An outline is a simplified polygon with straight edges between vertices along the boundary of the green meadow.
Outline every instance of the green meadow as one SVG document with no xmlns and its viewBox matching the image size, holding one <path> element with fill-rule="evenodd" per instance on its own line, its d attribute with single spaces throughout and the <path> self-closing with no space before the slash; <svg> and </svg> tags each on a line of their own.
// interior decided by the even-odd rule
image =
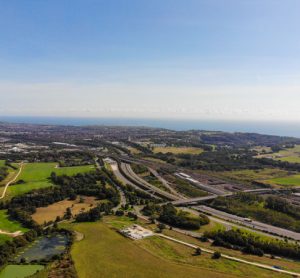
<svg viewBox="0 0 300 278">
<path fill-rule="evenodd" d="M 44 267 L 41 265 L 7 265 L 0 273 L 0 278 L 23 278 L 28 277 L 34 274 L 38 271 L 42 270 Z"/>
<path fill-rule="evenodd" d="M 286 186 L 300 186 L 300 174 L 295 174 L 297 175 L 292 175 L 284 177 L 276 178 L 272 179 L 267 182 L 270 182 L 272 184 L 274 184 Z"/>
<path fill-rule="evenodd" d="M 8 215 L 6 210 L 0 210 L 0 230 L 2 230 L 8 232 L 12 232 L 19 231 L 26 232 L 28 229 L 22 227 L 20 223 L 18 222 L 9 220 Z"/>
<path fill-rule="evenodd" d="M 29 229 L 24 228 L 19 222 L 9 220 L 8 215 L 6 210 L 0 210 L 0 230 L 7 232 L 13 232 L 20 231 L 25 232 Z M 6 241 L 8 241 L 12 239 L 10 236 L 4 234 L 0 234 L 0 245 Z"/>
<path fill-rule="evenodd" d="M 52 172 L 54 172 L 58 175 L 63 175 L 63 174 L 71 176 L 80 173 L 85 173 L 95 169 L 94 165 L 90 165 L 69 167 L 56 168 L 57 163 L 26 163 L 23 167 L 22 171 L 15 184 L 9 186 L 5 200 L 11 199 L 12 197 L 26 193 L 34 189 L 45 188 L 51 186 L 52 184 L 49 178 Z M 18 181 L 24 181 L 24 183 L 17 184 Z"/>
<path fill-rule="evenodd" d="M 225 259 L 215 260 L 211 259 L 211 255 L 203 253 L 201 256 L 194 256 L 194 250 L 188 247 L 155 236 L 141 240 L 134 241 L 124 237 L 116 231 L 116 225 L 122 227 L 126 222 L 130 225 L 133 221 L 126 221 L 123 216 L 120 220 L 110 217 L 108 223 L 99 222 L 93 223 L 89 223 L 69 224 L 68 228 L 77 231 L 85 236 L 82 240 L 74 243 L 71 250 L 71 254 L 79 277 L 83 278 L 94 277 L 118 277 L 122 272 L 122 277 L 129 278 L 134 277 L 139 278 L 156 277 L 160 278 L 175 277 L 188 277 L 197 277 L 216 278 L 221 277 L 225 278 L 230 277 L 288 277 L 252 266 L 243 264 Z M 113 224 L 113 228 L 109 223 Z"/>
</svg>

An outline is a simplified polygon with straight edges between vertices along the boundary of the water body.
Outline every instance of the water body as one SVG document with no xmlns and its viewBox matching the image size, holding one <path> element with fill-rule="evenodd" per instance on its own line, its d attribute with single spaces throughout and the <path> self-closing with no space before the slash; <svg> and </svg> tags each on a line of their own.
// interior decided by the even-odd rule
<svg viewBox="0 0 300 278">
<path fill-rule="evenodd" d="M 40 238 L 35 241 L 29 246 L 23 250 L 16 256 L 15 260 L 16 262 L 20 262 L 23 257 L 27 261 L 25 262 L 30 262 L 36 260 L 51 259 L 54 255 L 58 255 L 62 254 L 65 250 L 69 240 L 68 236 L 63 234 L 59 234 L 57 235 L 45 236 Z"/>
<path fill-rule="evenodd" d="M 45 117 L 25 117 L 0 116 L 0 121 L 6 122 L 19 123 L 44 124 L 61 125 L 72 125 L 76 126 L 89 125 L 125 126 L 143 126 L 150 127 L 165 128 L 179 131 L 195 129 L 200 130 L 235 132 L 251 132 L 265 134 L 284 136 L 289 136 L 300 137 L 300 118 L 298 122 L 283 122 L 251 121 L 239 121 L 207 120 L 186 120 L 164 119 L 146 119 L 124 118 L 89 118 Z"/>
</svg>

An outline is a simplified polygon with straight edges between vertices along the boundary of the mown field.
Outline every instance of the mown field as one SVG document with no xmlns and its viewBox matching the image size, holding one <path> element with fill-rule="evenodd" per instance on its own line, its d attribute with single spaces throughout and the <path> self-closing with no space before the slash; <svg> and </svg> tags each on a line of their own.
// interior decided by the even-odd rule
<svg viewBox="0 0 300 278">
<path fill-rule="evenodd" d="M 123 277 L 199 277 L 268 277 L 286 277 L 286 276 L 274 273 L 251 266 L 242 264 L 225 259 L 213 260 L 210 255 L 204 253 L 200 256 L 193 256 L 194 251 L 190 248 L 156 237 L 135 241 L 125 238 L 114 230 L 109 227 L 108 224 L 101 222 L 89 223 L 72 224 L 72 229 L 84 234 L 84 240 L 74 243 L 71 252 L 79 277 L 83 278 L 92 277 L 120 277 L 121 272 Z M 119 223 L 114 221 L 113 226 L 123 226 L 125 222 L 124 223 L 121 217 Z M 97 264 L 93 263 L 97 260 Z"/>
<path fill-rule="evenodd" d="M 190 147 L 155 147 L 153 151 L 155 153 L 165 153 L 182 154 L 201 154 L 203 151 L 204 150 L 200 148 Z"/>
<path fill-rule="evenodd" d="M 78 173 L 83 173 L 88 172 L 95 169 L 93 165 L 79 166 L 70 167 L 56 168 L 57 163 L 26 163 L 23 167 L 22 171 L 16 182 L 20 181 L 24 181 L 24 183 L 16 184 L 9 186 L 5 200 L 11 199 L 12 197 L 26 193 L 34 189 L 44 188 L 53 185 L 49 179 L 51 172 L 55 172 L 58 175 L 66 174 L 64 175 L 74 175 Z"/>
</svg>

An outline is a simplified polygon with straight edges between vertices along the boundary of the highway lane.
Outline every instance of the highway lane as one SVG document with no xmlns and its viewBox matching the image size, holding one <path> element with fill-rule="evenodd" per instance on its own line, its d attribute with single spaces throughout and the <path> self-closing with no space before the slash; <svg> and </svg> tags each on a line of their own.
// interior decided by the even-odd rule
<svg viewBox="0 0 300 278">
<path fill-rule="evenodd" d="M 300 233 L 295 232 L 285 229 L 274 226 L 257 221 L 247 219 L 215 209 L 207 206 L 201 205 L 203 206 L 197 206 L 191 207 L 195 210 L 215 216 L 224 220 L 240 224 L 244 226 L 249 227 L 252 229 L 262 231 L 271 234 L 283 237 L 287 237 L 291 239 L 299 241 L 300 239 Z"/>
<path fill-rule="evenodd" d="M 254 232 L 261 235 L 282 240 L 282 237 L 281 237 L 264 232 L 263 231 L 253 230 L 253 228 L 248 227 L 244 226 L 241 224 L 235 223 L 216 217 L 207 214 L 207 216 L 212 222 L 216 222 L 222 224 L 224 227 L 225 225 L 226 230 L 229 230 L 233 228 L 246 230 L 250 232 Z M 179 207 L 181 210 L 186 211 L 197 216 L 200 212 L 194 209 L 186 207 Z"/>
<path fill-rule="evenodd" d="M 221 196 L 219 195 L 215 195 L 215 194 L 213 195 L 198 197 L 187 199 L 173 201 L 172 204 L 176 206 L 185 205 L 192 205 L 196 203 L 202 202 L 215 199 L 216 198 Z M 232 196 L 233 195 L 232 193 L 228 193 L 228 194 L 221 195 L 224 197 Z"/>
<path fill-rule="evenodd" d="M 118 210 L 123 206 L 125 206 L 127 202 L 126 197 L 122 189 L 116 184 L 114 184 L 120 195 L 120 202 L 117 206 L 112 209 L 114 212 Z M 95 160 L 96 166 L 99 169 L 101 169 L 101 167 L 99 163 L 98 159 Z"/>
<path fill-rule="evenodd" d="M 109 163 L 113 172 L 117 179 L 125 185 L 127 184 L 140 191 L 144 192 L 144 193 L 149 195 L 154 198 L 157 198 L 160 199 L 156 196 L 155 196 L 149 192 L 139 187 L 135 184 L 130 181 L 125 177 L 122 174 L 119 169 L 118 163 L 115 161 L 111 160 L 111 161 L 107 163 Z"/>
<path fill-rule="evenodd" d="M 227 191 L 214 187 L 210 185 L 204 184 L 201 182 L 195 179 L 188 175 L 184 176 L 183 173 L 175 173 L 175 175 L 179 178 L 189 182 L 190 183 L 191 183 L 195 186 L 207 192 L 217 195 L 224 195 L 228 193 Z"/>
<path fill-rule="evenodd" d="M 156 193 L 156 194 L 172 201 L 174 200 L 178 200 L 180 198 L 170 193 L 160 189 L 147 182 L 143 179 L 141 178 L 135 173 L 134 172 L 129 164 L 121 162 L 121 167 L 125 174 L 127 175 L 142 187 L 152 191 Z"/>
<path fill-rule="evenodd" d="M 178 192 L 171 186 L 170 186 L 169 182 L 164 179 L 155 169 L 148 167 L 148 169 L 152 175 L 156 177 L 165 187 L 169 189 L 172 194 L 178 196 L 178 198 L 182 199 L 186 199 L 188 198 L 184 196 Z"/>
</svg>

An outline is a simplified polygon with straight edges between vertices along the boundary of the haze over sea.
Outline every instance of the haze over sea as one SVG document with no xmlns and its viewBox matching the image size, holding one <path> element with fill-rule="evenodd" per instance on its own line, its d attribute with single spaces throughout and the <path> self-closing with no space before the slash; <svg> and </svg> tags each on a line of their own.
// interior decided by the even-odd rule
<svg viewBox="0 0 300 278">
<path fill-rule="evenodd" d="M 169 119 L 120 118 L 94 118 L 60 117 L 45 117 L 13 116 L 0 116 L 0 122 L 20 123 L 39 124 L 64 125 L 72 125 L 76 126 L 93 125 L 120 126 L 142 126 L 171 129 L 179 131 L 195 129 L 200 130 L 235 132 L 250 132 L 273 135 L 286 136 L 291 136 L 300 138 L 300 122 L 288 122 L 246 121 L 210 120 L 191 120 Z"/>
</svg>

